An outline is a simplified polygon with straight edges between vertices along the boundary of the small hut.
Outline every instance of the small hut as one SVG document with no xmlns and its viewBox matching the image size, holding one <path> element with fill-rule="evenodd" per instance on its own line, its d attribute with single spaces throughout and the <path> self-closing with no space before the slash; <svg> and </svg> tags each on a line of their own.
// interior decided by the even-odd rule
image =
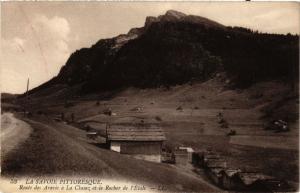
<svg viewBox="0 0 300 193">
<path fill-rule="evenodd" d="M 243 182 L 244 186 L 248 189 L 254 191 L 265 191 L 266 187 L 265 186 L 264 181 L 274 179 L 271 177 L 260 173 L 252 172 L 243 172 L 239 174 L 240 177 Z"/>
<path fill-rule="evenodd" d="M 226 169 L 222 171 L 222 184 L 224 189 L 229 190 L 243 190 L 244 188 L 243 182 L 238 174 L 242 171 L 238 169 Z"/>
<path fill-rule="evenodd" d="M 146 125 L 148 126 L 142 124 L 138 125 L 127 126 L 117 125 L 110 125 L 107 130 L 107 143 L 110 149 L 110 150 L 118 152 L 124 154 L 130 155 L 136 158 L 151 161 L 157 162 L 161 162 L 161 158 L 162 144 L 164 140 L 165 142 L 165 137 L 164 133 L 161 128 L 153 125 Z"/>
<path fill-rule="evenodd" d="M 198 167 L 204 167 L 204 153 L 202 152 L 193 152 L 192 155 L 192 164 Z"/>
<path fill-rule="evenodd" d="M 183 150 L 187 152 L 187 161 L 190 163 L 192 163 L 192 155 L 194 152 L 193 148 L 189 147 L 179 147 L 180 150 Z"/>
<path fill-rule="evenodd" d="M 207 171 L 205 171 L 208 176 L 213 182 L 215 184 L 221 187 L 222 187 L 222 171 L 225 169 L 222 167 L 215 167 L 213 168 L 209 168 L 205 170 Z"/>
</svg>

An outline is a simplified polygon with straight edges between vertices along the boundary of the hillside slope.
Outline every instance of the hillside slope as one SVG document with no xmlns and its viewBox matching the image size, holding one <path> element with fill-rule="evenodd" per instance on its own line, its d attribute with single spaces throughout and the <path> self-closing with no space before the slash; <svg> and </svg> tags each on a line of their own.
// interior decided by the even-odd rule
<svg viewBox="0 0 300 193">
<path fill-rule="evenodd" d="M 256 83 L 247 89 L 228 89 L 224 75 L 217 74 L 214 78 L 203 82 L 195 82 L 191 84 L 187 84 L 172 86 L 168 89 L 162 87 L 141 89 L 132 87 L 114 92 L 101 92 L 70 98 L 66 101 L 60 99 L 59 95 L 69 89 L 61 85 L 55 88 L 56 92 L 49 88 L 44 90 L 42 97 L 34 93 L 28 105 L 34 117 L 39 117 L 39 111 L 44 113 L 40 116 L 50 119 L 59 118 L 63 112 L 66 121 L 70 121 L 73 113 L 76 126 L 87 123 L 116 123 L 125 127 L 138 122 L 159 124 L 165 132 L 167 139 L 165 145 L 172 149 L 180 147 L 192 147 L 195 151 L 202 150 L 212 150 L 225 156 L 229 167 L 238 168 L 248 171 L 256 171 L 295 183 L 298 181 L 298 146 L 299 126 L 298 115 L 299 102 L 297 96 L 293 95 L 288 85 L 279 81 L 272 81 Z M 271 130 L 265 130 L 264 124 L 273 119 L 282 119 L 288 122 L 290 131 L 277 133 Z M 220 112 L 228 124 L 226 128 L 219 123 L 218 116 Z M 111 116 L 102 113 L 109 107 L 115 115 Z M 236 135 L 232 136 L 225 135 L 232 129 L 236 131 Z M 279 101 L 286 101 L 274 108 Z M 264 110 L 270 111 L 267 115 Z"/>
</svg>

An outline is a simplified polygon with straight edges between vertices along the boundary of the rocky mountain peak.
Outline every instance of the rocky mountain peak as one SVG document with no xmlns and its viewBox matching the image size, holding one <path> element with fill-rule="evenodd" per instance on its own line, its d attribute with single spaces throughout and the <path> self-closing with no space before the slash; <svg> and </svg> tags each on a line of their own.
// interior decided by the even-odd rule
<svg viewBox="0 0 300 193">
<path fill-rule="evenodd" d="M 222 28 L 226 27 L 221 24 L 211 20 L 204 17 L 192 15 L 188 15 L 178 11 L 174 10 L 169 10 L 163 15 L 161 15 L 157 17 L 150 16 L 146 18 L 145 24 L 145 28 L 147 28 L 154 23 L 159 22 L 185 22 L 203 25 L 207 27 L 215 27 Z"/>
<path fill-rule="evenodd" d="M 165 15 L 166 16 L 173 17 L 179 19 L 183 17 L 187 16 L 187 15 L 181 12 L 174 10 L 168 10 Z"/>
<path fill-rule="evenodd" d="M 148 28 L 151 24 L 156 22 L 171 21 L 178 21 L 187 16 L 186 14 L 173 10 L 169 10 L 163 15 L 161 15 L 157 17 L 149 16 L 146 18 L 145 24 L 145 28 Z"/>
</svg>

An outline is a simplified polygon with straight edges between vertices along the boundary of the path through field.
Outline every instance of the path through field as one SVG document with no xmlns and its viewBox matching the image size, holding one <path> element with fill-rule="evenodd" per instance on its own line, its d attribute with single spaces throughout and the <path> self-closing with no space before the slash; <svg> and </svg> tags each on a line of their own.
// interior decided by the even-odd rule
<svg viewBox="0 0 300 193">
<path fill-rule="evenodd" d="M 14 149 L 28 138 L 32 129 L 26 122 L 16 119 L 12 113 L 4 113 L 1 117 L 1 135 L 0 133 L 1 139 L 1 156 L 4 157 L 8 154 L 7 153 Z"/>
</svg>

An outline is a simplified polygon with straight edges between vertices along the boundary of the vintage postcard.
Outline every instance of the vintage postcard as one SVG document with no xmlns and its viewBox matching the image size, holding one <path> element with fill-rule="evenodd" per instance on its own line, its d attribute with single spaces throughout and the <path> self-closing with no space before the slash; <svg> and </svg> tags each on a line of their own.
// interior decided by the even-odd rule
<svg viewBox="0 0 300 193">
<path fill-rule="evenodd" d="M 80 1 L 76 2 L 33 2 L 1 2 L 1 166 L 0 193 L 11 193 L 66 192 L 70 193 L 105 192 L 295 192 L 299 189 L 299 29 L 300 5 L 295 2 L 97 2 Z"/>
</svg>

